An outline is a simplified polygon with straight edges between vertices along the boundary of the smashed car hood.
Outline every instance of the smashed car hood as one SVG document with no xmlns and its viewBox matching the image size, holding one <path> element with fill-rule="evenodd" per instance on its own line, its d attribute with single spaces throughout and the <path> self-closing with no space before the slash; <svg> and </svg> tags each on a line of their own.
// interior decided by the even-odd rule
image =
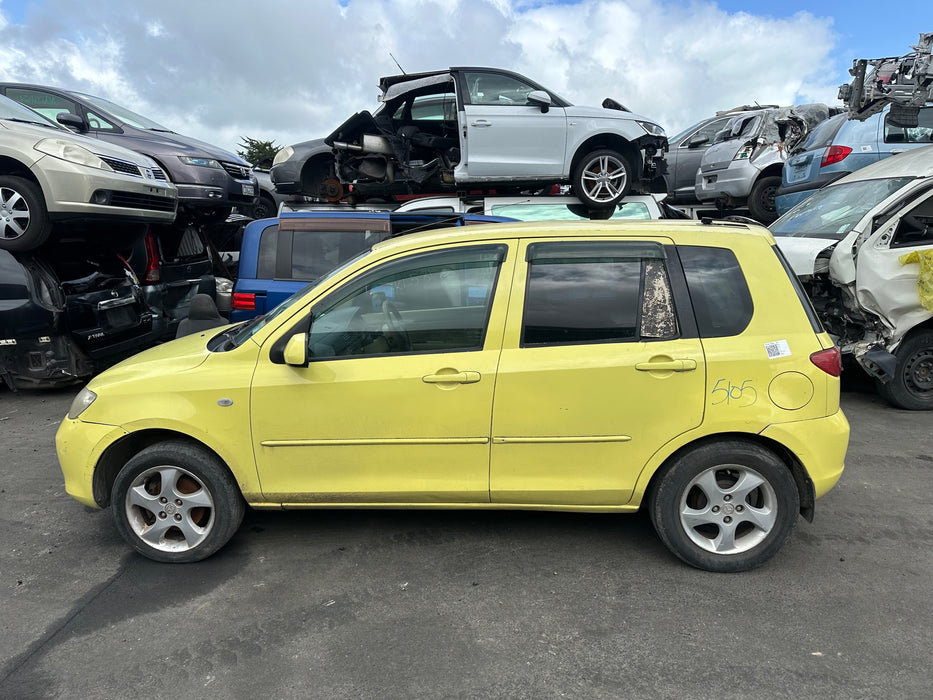
<svg viewBox="0 0 933 700">
<path fill-rule="evenodd" d="M 820 269 L 816 269 L 816 259 L 824 251 L 837 245 L 838 241 L 824 239 L 791 237 L 787 236 L 776 236 L 775 240 L 794 272 L 799 277 L 811 276 L 816 273 L 823 273 L 828 272 L 828 263 L 820 265 Z"/>
</svg>

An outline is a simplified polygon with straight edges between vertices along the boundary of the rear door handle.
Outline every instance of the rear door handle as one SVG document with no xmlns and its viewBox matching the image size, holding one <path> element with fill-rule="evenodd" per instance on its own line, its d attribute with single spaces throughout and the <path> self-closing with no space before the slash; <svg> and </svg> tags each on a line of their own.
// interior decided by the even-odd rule
<svg viewBox="0 0 933 700">
<path fill-rule="evenodd" d="M 471 126 L 476 127 L 487 127 L 491 126 L 491 122 L 482 119 L 471 122 Z"/>
<path fill-rule="evenodd" d="M 677 372 L 688 371 L 694 371 L 697 367 L 697 362 L 692 359 L 672 359 L 674 360 L 654 361 L 643 362 L 635 364 L 635 368 L 640 371 L 673 371 Z"/>
<path fill-rule="evenodd" d="M 422 378 L 423 382 L 431 384 L 452 383 L 469 384 L 479 382 L 481 378 L 480 373 L 475 371 L 464 371 L 464 372 L 445 374 L 437 374 L 427 375 Z"/>
</svg>

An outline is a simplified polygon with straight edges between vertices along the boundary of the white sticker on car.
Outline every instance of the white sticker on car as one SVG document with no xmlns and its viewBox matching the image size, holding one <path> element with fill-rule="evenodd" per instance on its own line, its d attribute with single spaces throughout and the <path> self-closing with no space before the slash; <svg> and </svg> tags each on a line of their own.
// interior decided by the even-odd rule
<svg viewBox="0 0 933 700">
<path fill-rule="evenodd" d="M 786 340 L 779 340 L 765 343 L 765 348 L 768 355 L 769 359 L 776 359 L 776 358 L 789 356 L 792 354 L 788 343 Z"/>
<path fill-rule="evenodd" d="M 862 145 L 859 149 L 863 152 L 868 152 L 872 151 L 872 146 L 870 145 Z"/>
</svg>

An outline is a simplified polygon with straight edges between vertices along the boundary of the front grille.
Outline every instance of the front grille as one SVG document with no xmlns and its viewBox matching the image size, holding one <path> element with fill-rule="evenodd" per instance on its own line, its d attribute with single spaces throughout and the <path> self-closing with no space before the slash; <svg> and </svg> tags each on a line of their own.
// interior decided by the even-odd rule
<svg viewBox="0 0 933 700">
<path fill-rule="evenodd" d="M 169 212 L 174 211 L 176 207 L 176 200 L 172 198 L 141 194 L 117 191 L 110 192 L 109 204 L 112 206 Z"/>
<path fill-rule="evenodd" d="M 242 166 L 234 163 L 221 161 L 222 166 L 232 177 L 239 179 L 250 179 L 250 168 L 247 166 Z"/>
<path fill-rule="evenodd" d="M 99 155 L 98 153 L 98 157 L 110 166 L 114 171 L 135 176 L 142 177 L 139 168 L 135 164 L 105 156 Z"/>
</svg>

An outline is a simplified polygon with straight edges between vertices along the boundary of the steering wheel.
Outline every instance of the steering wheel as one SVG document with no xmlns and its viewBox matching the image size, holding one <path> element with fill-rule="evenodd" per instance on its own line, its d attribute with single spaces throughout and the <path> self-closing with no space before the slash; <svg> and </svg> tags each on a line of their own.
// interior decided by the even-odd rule
<svg viewBox="0 0 933 700">
<path fill-rule="evenodd" d="M 382 303 L 382 309 L 385 320 L 385 325 L 384 334 L 391 350 L 396 351 L 405 351 L 411 349 L 411 343 L 409 335 L 405 328 L 403 319 L 398 309 L 393 302 L 387 300 Z"/>
</svg>

